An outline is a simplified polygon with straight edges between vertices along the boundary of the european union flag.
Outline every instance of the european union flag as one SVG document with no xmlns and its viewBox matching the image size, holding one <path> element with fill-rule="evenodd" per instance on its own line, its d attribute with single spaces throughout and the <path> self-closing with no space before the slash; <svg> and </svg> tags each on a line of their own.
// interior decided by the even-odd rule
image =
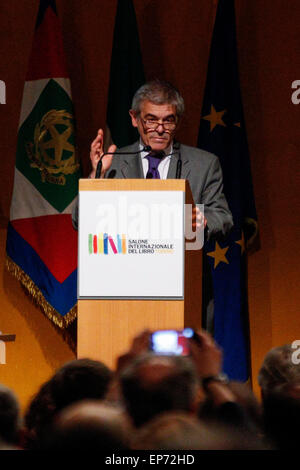
<svg viewBox="0 0 300 470">
<path fill-rule="evenodd" d="M 257 219 L 253 191 L 249 156 L 239 81 L 238 70 L 234 0 L 219 0 L 213 33 L 198 141 L 198 146 L 218 156 L 222 167 L 224 180 L 224 192 L 234 219 L 234 227 L 231 233 L 226 239 L 208 241 L 204 247 L 204 261 L 210 265 L 214 295 L 214 339 L 224 350 L 224 372 L 233 380 L 246 381 L 249 377 L 249 348 L 246 264 L 246 247 L 257 233 Z"/>
</svg>

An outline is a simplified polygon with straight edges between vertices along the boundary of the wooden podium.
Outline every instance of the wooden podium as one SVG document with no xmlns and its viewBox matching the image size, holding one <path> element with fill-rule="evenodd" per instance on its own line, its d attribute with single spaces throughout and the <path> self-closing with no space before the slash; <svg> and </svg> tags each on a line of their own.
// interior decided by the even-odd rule
<svg viewBox="0 0 300 470">
<path fill-rule="evenodd" d="M 121 298 L 117 295 L 112 298 L 99 297 L 95 296 L 81 298 L 79 288 L 78 307 L 78 331 L 77 354 L 78 358 L 88 357 L 94 359 L 100 360 L 113 369 L 118 356 L 128 350 L 134 337 L 146 328 L 151 330 L 170 329 L 181 329 L 187 326 L 194 328 L 201 328 L 202 290 L 202 250 L 185 250 L 183 245 L 183 298 Z M 81 179 L 79 183 L 79 241 L 80 237 L 81 212 L 83 209 L 81 201 L 83 193 L 88 192 L 89 197 L 93 197 L 94 192 L 139 192 L 161 192 L 164 198 L 164 191 L 171 192 L 175 191 L 183 195 L 184 204 L 194 204 L 188 182 L 183 180 L 109 179 Z M 99 272 L 99 278 L 105 276 L 105 272 Z M 169 258 L 165 256 L 163 263 L 167 263 Z M 167 282 L 163 277 L 161 283 Z M 160 277 L 160 271 L 155 275 Z M 80 271 L 82 260 L 79 264 Z"/>
</svg>

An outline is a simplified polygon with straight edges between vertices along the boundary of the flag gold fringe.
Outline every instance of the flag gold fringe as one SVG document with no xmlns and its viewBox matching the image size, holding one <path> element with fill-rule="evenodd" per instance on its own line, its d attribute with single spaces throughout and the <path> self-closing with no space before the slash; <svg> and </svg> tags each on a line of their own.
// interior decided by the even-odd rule
<svg viewBox="0 0 300 470">
<path fill-rule="evenodd" d="M 77 304 L 64 316 L 60 315 L 47 301 L 39 289 L 32 280 L 11 258 L 7 256 L 5 263 L 6 268 L 21 284 L 37 306 L 40 308 L 45 315 L 61 332 L 64 338 L 74 351 L 76 347 L 74 339 L 69 338 L 69 336 L 66 331 L 71 324 L 77 319 Z"/>
</svg>

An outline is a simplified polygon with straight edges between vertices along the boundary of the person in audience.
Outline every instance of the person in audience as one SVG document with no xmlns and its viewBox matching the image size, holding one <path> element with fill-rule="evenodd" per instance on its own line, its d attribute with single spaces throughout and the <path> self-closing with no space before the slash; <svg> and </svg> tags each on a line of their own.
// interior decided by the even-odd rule
<svg viewBox="0 0 300 470">
<path fill-rule="evenodd" d="M 55 373 L 51 379 L 51 392 L 57 411 L 62 409 L 74 402 L 89 398 L 92 399 L 103 399 L 107 394 L 113 375 L 112 371 L 103 363 L 99 361 L 84 358 L 68 362 L 64 365 Z"/>
<path fill-rule="evenodd" d="M 196 370 L 192 362 L 187 358 L 179 356 L 161 356 L 148 352 L 138 357 L 129 364 L 122 372 L 120 378 L 120 385 L 126 408 L 133 421 L 135 426 L 139 427 L 153 417 L 165 411 L 176 410 L 182 410 L 192 413 L 196 411 L 197 407 L 197 396 L 199 389 L 199 381 Z"/>
<path fill-rule="evenodd" d="M 223 356 L 221 350 L 208 332 L 202 330 L 196 332 L 195 337 L 190 339 L 190 355 L 186 357 L 171 355 L 165 355 L 161 356 L 149 351 L 151 331 L 144 331 L 134 339 L 130 350 L 119 358 L 118 365 L 120 380 L 120 387 L 126 408 L 135 425 L 139 427 L 160 413 L 170 411 L 183 411 L 197 415 L 208 423 L 219 422 L 224 425 L 230 425 L 246 432 L 251 432 L 254 427 L 246 409 L 231 389 L 227 380 L 222 373 L 222 366 Z"/>
<path fill-rule="evenodd" d="M 228 386 L 233 393 L 237 401 L 245 410 L 250 421 L 251 421 L 254 431 L 256 428 L 256 432 L 261 435 L 262 431 L 263 422 L 262 421 L 262 408 L 261 404 L 258 399 L 253 392 L 249 383 L 244 383 L 236 381 L 229 381 Z"/>
<path fill-rule="evenodd" d="M 20 408 L 18 400 L 16 396 L 12 390 L 4 385 L 5 384 L 0 384 L 0 440 L 2 449 L 12 449 L 17 448 L 20 444 L 21 419 Z"/>
<path fill-rule="evenodd" d="M 186 412 L 171 412 L 159 414 L 136 431 L 133 435 L 131 447 L 137 450 L 261 450 L 266 448 L 262 441 L 252 433 L 242 433 L 238 430 L 230 428 L 221 423 L 216 422 L 208 424 L 187 413 Z"/>
<path fill-rule="evenodd" d="M 234 429 L 239 429 L 241 433 L 253 433 L 257 438 L 264 439 L 262 413 L 262 409 L 261 405 L 250 388 L 247 383 L 241 383 L 234 381 L 230 381 L 226 384 L 211 383 L 206 389 L 206 398 L 202 403 L 199 410 L 199 418 L 206 423 L 217 423 L 230 426 Z M 223 401 L 216 400 L 219 387 L 222 387 Z M 226 400 L 224 393 L 226 388 L 228 391 L 228 397 Z"/>
<path fill-rule="evenodd" d="M 263 404 L 263 418 L 265 434 L 266 436 L 274 446 L 276 448 L 280 450 L 296 450 L 299 446 L 299 433 L 300 411 L 300 381 L 296 382 L 289 382 L 275 386 L 273 390 L 269 390 L 269 393 L 264 397 Z"/>
<path fill-rule="evenodd" d="M 300 381 L 300 364 L 295 363 L 298 361 L 293 361 L 293 355 L 296 352 L 290 343 L 284 345 L 272 348 L 265 356 L 258 375 L 258 382 L 260 386 L 263 400 L 269 392 L 273 390 L 275 386 L 295 381 Z"/>
<path fill-rule="evenodd" d="M 130 349 L 118 359 L 115 374 L 102 363 L 87 358 L 68 362 L 58 369 L 49 380 L 43 383 L 26 410 L 24 420 L 24 441 L 19 441 L 20 414 L 17 400 L 13 393 L 4 386 L 0 386 L 0 448 L 49 449 L 96 449 L 106 451 L 136 449 L 199 449 L 215 450 L 281 449 L 288 450 L 297 448 L 297 427 L 300 416 L 300 374 L 299 365 L 294 359 L 295 350 L 290 344 L 274 348 L 267 353 L 259 372 L 258 379 L 262 393 L 262 407 L 248 385 L 228 380 L 222 373 L 223 352 L 208 332 L 203 330 L 195 332 L 194 337 L 189 339 L 189 355 L 157 354 L 150 350 L 151 331 L 145 330 L 134 338 Z"/>
<path fill-rule="evenodd" d="M 24 440 L 24 447 L 29 448 L 39 448 L 40 445 L 52 424 L 55 417 L 61 410 L 73 403 L 86 399 L 95 399 L 100 400 L 104 399 L 109 389 L 113 376 L 112 371 L 105 365 L 99 361 L 84 358 L 68 362 L 58 369 L 51 378 L 42 385 L 37 393 L 31 401 L 25 413 Z"/>
<path fill-rule="evenodd" d="M 298 448 L 298 424 L 300 416 L 300 365 L 297 359 L 297 352 L 290 343 L 284 345 L 272 348 L 265 356 L 258 375 L 258 380 L 261 391 L 263 414 L 263 424 L 266 437 L 273 443 L 276 448 L 283 450 L 290 450 Z"/>
<path fill-rule="evenodd" d="M 155 416 L 134 432 L 131 444 L 131 448 L 139 450 L 166 450 L 170 449 L 195 450 L 199 448 L 201 442 L 207 442 L 208 427 L 200 422 L 198 418 L 193 414 L 184 411 L 172 410 L 172 411 L 161 413 Z"/>
<path fill-rule="evenodd" d="M 49 424 L 52 420 L 55 409 L 55 405 L 52 398 L 50 388 L 50 381 L 47 381 L 42 384 L 36 394 L 34 395 L 25 411 L 23 433 L 23 440 L 22 445 L 25 449 L 32 450 L 38 449 L 40 440 L 48 428 Z"/>
<path fill-rule="evenodd" d="M 57 416 L 44 444 L 44 450 L 77 450 L 84 451 L 95 450 L 108 453 L 120 451 L 129 449 L 130 425 L 126 416 L 121 408 L 94 400 L 82 400 L 64 408 Z"/>
</svg>

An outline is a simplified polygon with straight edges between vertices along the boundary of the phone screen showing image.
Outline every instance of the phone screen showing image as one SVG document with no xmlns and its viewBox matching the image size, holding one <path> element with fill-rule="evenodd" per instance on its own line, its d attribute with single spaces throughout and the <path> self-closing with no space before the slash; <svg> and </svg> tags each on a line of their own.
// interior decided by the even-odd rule
<svg viewBox="0 0 300 470">
<path fill-rule="evenodd" d="M 160 330 L 153 333 L 151 339 L 151 347 L 152 351 L 158 354 L 164 354 L 185 355 L 183 356 L 189 355 L 190 352 L 188 339 L 193 336 L 193 329 L 188 328 L 179 331 L 175 330 Z"/>
</svg>

